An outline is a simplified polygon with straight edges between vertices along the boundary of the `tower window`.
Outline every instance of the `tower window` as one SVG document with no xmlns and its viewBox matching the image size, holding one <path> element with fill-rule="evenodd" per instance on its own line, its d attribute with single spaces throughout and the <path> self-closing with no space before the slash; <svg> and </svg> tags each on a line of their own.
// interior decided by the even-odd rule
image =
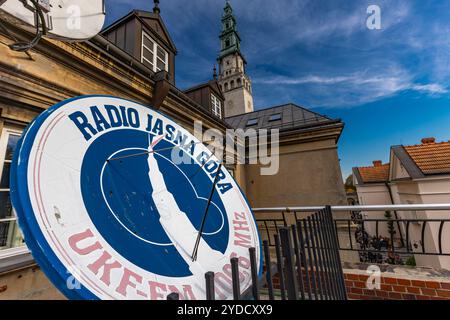
<svg viewBox="0 0 450 320">
<path fill-rule="evenodd" d="M 228 83 L 225 83 L 224 86 L 225 91 L 229 90 L 228 89 Z"/>
<path fill-rule="evenodd" d="M 253 126 L 258 124 L 258 118 L 253 118 L 255 119 L 249 119 L 247 122 L 246 126 Z"/>
<path fill-rule="evenodd" d="M 230 39 L 227 39 L 225 43 L 226 47 L 229 47 L 230 45 Z"/>
<path fill-rule="evenodd" d="M 241 80 L 239 77 L 237 80 L 237 86 L 241 86 Z"/>
<path fill-rule="evenodd" d="M 232 80 L 230 84 L 231 89 L 233 89 L 235 86 L 234 80 Z"/>
<path fill-rule="evenodd" d="M 147 33 L 143 32 L 142 35 L 141 60 L 141 62 L 155 72 L 158 72 L 162 70 L 169 71 L 168 64 L 168 53 L 150 37 Z"/>
<path fill-rule="evenodd" d="M 216 117 L 222 118 L 222 108 L 221 110 L 222 105 L 220 99 L 218 98 L 213 94 L 211 94 L 211 101 L 212 111 L 213 115 L 218 116 Z"/>
</svg>

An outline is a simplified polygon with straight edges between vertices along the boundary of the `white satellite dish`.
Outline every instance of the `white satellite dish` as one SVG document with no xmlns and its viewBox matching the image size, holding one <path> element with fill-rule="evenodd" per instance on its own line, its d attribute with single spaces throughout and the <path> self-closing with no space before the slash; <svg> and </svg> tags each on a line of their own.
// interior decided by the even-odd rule
<svg viewBox="0 0 450 320">
<path fill-rule="evenodd" d="M 37 33 L 42 33 L 39 37 L 44 36 L 51 38 L 68 41 L 81 41 L 89 39 L 98 34 L 102 29 L 105 19 L 105 7 L 104 0 L 4 0 L 0 0 L 0 9 L 14 16 L 28 25 L 37 29 Z"/>
</svg>

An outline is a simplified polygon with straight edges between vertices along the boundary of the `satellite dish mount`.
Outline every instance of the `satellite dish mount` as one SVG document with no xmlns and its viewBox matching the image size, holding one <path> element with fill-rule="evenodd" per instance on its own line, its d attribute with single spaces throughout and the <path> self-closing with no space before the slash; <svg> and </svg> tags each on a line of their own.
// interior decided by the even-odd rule
<svg viewBox="0 0 450 320">
<path fill-rule="evenodd" d="M 0 11 L 9 14 L 24 23 L 30 30 L 34 29 L 35 33 L 33 39 L 29 42 L 17 41 L 13 35 L 8 31 L 6 27 L 0 24 L 0 26 L 16 43 L 9 46 L 12 50 L 25 52 L 37 45 L 42 37 L 46 37 L 69 42 L 84 41 L 93 37 L 99 33 L 103 27 L 105 19 L 105 5 L 104 0 L 0 0 Z"/>
<path fill-rule="evenodd" d="M 47 25 L 45 17 L 43 10 L 46 10 L 45 14 L 49 12 L 50 8 L 49 6 L 45 6 L 45 4 L 49 4 L 47 0 L 47 2 L 43 1 L 33 0 L 19 0 L 23 3 L 24 7 L 33 12 L 35 17 L 35 22 L 36 32 L 34 38 L 29 42 L 17 42 L 9 45 L 9 48 L 15 51 L 25 52 L 31 49 L 36 46 L 42 37 L 47 34 Z M 27 2 L 29 1 L 32 5 Z"/>
</svg>

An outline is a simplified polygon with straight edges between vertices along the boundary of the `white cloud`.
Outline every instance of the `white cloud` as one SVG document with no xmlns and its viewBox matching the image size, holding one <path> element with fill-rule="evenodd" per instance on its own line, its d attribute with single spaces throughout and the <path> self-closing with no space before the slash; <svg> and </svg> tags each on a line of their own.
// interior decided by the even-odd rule
<svg viewBox="0 0 450 320">
<path fill-rule="evenodd" d="M 435 94 L 443 94 L 448 92 L 448 89 L 439 84 L 432 83 L 434 84 L 419 84 L 411 86 L 411 88 L 412 90 L 421 91 L 427 92 Z"/>
<path fill-rule="evenodd" d="M 389 97 L 400 92 L 409 90 L 432 94 L 444 94 L 450 91 L 444 86 L 437 83 L 418 83 L 414 82 L 413 76 L 404 70 L 396 68 L 385 70 L 382 75 L 374 75 L 369 72 L 357 72 L 350 74 L 332 76 L 316 75 L 308 75 L 300 77 L 283 77 L 281 76 L 257 78 L 253 80 L 254 84 L 264 85 L 285 86 L 284 91 L 308 92 L 312 95 L 308 98 L 317 106 L 326 107 L 337 107 L 352 106 L 372 102 Z M 308 90 L 299 89 L 307 87 Z"/>
<path fill-rule="evenodd" d="M 249 63 L 248 72 L 253 79 L 255 100 L 264 105 L 276 104 L 287 98 L 313 106 L 333 107 L 338 106 L 352 106 L 376 101 L 407 90 L 432 95 L 448 94 L 450 90 L 449 28 L 447 16 L 441 14 L 448 8 L 444 3 L 432 5 L 436 12 L 432 19 L 420 10 L 431 7 L 416 2 L 400 0 L 376 0 L 381 9 L 382 20 L 381 31 L 371 31 L 366 28 L 367 8 L 371 1 L 354 1 L 280 0 L 276 1 L 258 0 L 232 1 L 242 39 L 242 49 Z M 218 36 L 220 31 L 220 18 L 224 4 L 224 0 L 198 0 L 192 1 L 172 0 L 161 2 L 162 15 L 179 49 L 177 60 L 177 86 L 186 87 L 209 78 L 220 47 Z M 151 10 L 153 4 L 143 0 L 110 0 L 109 4 L 111 11 L 136 8 Z M 271 86 L 271 90 L 266 90 L 266 86 Z"/>
</svg>

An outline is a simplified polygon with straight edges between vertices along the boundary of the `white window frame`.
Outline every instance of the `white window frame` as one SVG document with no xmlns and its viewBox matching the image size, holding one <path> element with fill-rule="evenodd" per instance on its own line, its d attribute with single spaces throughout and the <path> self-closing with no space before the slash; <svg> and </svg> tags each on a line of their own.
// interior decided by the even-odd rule
<svg viewBox="0 0 450 320">
<path fill-rule="evenodd" d="M 215 95 L 211 93 L 211 97 L 212 113 L 216 116 L 220 118 L 222 118 L 222 104 L 219 98 Z"/>
<path fill-rule="evenodd" d="M 168 61 L 169 55 L 167 51 L 161 46 L 148 34 L 144 31 L 142 31 L 141 46 L 141 64 L 145 61 L 153 65 L 153 71 L 158 72 L 162 70 L 157 66 L 157 62 L 160 61 L 164 63 L 165 67 L 165 71 L 169 72 L 169 66 Z M 144 57 L 144 48 L 153 53 L 153 62 L 148 59 Z M 164 61 L 158 57 L 158 48 L 162 50 L 165 54 L 165 58 Z M 153 43 L 153 48 L 150 48 L 144 44 L 144 39 L 146 38 Z"/>
<path fill-rule="evenodd" d="M 13 160 L 5 160 L 8 141 L 11 135 L 16 135 L 21 136 L 23 131 L 6 127 L 0 132 L 0 178 L 3 171 L 4 165 L 6 163 L 11 163 Z M 0 249 L 0 260 L 6 258 L 12 257 L 24 253 L 28 253 L 29 251 L 24 244 L 17 247 Z M 14 209 L 13 208 L 12 217 L 1 219 L 0 218 L 0 222 L 12 222 L 16 223 L 17 228 L 17 217 Z M 0 191 L 9 192 L 11 188 L 2 188 Z"/>
</svg>

